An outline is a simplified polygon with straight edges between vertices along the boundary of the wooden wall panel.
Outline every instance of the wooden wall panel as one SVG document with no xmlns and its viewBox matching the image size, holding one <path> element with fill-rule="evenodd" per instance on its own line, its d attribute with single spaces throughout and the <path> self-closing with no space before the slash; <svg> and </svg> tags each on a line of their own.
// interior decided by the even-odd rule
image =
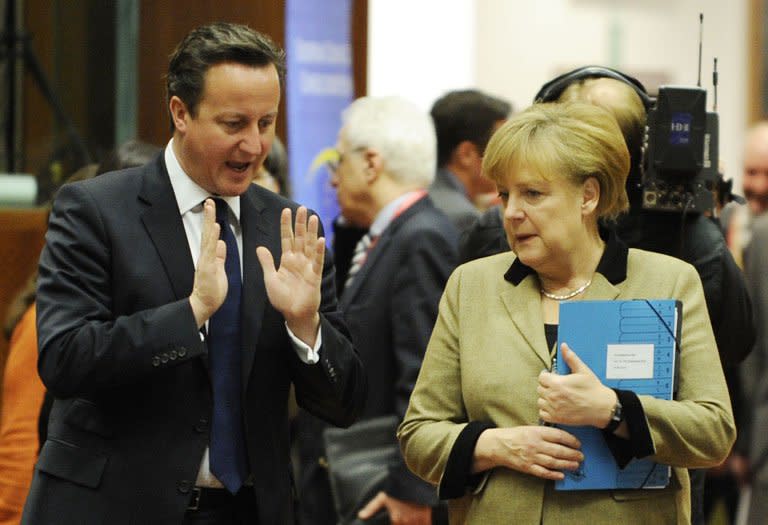
<svg viewBox="0 0 768 525">
<path fill-rule="evenodd" d="M 167 0 L 161 3 L 150 0 L 142 0 L 140 18 L 139 83 L 139 138 L 162 146 L 168 141 L 170 128 L 165 97 L 165 75 L 169 55 L 177 44 L 190 30 L 199 25 L 216 21 L 228 21 L 246 24 L 269 35 L 281 46 L 285 47 L 285 3 L 281 0 L 201 0 L 194 2 L 178 0 Z M 364 96 L 367 91 L 367 28 L 368 0 L 352 0 L 352 33 L 355 80 L 355 96 Z M 278 134 L 284 141 L 287 137 L 285 115 L 285 95 L 281 104 L 277 127 Z"/>
<path fill-rule="evenodd" d="M 766 0 L 749 0 L 748 13 L 748 29 L 747 36 L 748 61 L 747 73 L 748 77 L 747 86 L 747 119 L 749 125 L 766 117 L 765 84 L 765 78 L 768 73 L 766 66 L 766 58 L 763 52 L 765 45 L 765 32 Z"/>
<path fill-rule="evenodd" d="M 218 21 L 242 23 L 271 36 L 279 45 L 284 46 L 284 1 L 214 0 L 199 0 L 192 2 L 185 0 L 168 0 L 161 2 L 142 0 L 140 17 L 139 82 L 139 138 L 163 146 L 169 139 L 169 121 L 165 95 L 165 75 L 169 56 L 179 41 L 192 29 L 197 26 Z M 278 134 L 284 138 L 285 112 L 283 99 L 281 104 L 278 122 Z"/>
<path fill-rule="evenodd" d="M 354 83 L 355 97 L 358 98 L 367 95 L 367 52 L 368 30 L 368 0 L 352 0 L 353 8 L 351 20 L 352 24 L 353 68 L 354 74 Z"/>
</svg>

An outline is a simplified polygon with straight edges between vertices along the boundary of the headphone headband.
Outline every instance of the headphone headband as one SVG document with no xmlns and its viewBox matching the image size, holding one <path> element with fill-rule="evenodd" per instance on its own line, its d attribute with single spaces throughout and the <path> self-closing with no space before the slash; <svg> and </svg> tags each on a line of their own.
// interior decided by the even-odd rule
<svg viewBox="0 0 768 525">
<path fill-rule="evenodd" d="M 534 102 L 551 102 L 556 101 L 567 87 L 574 82 L 582 79 L 591 78 L 611 78 L 622 82 L 633 88 L 640 98 L 647 112 L 653 105 L 654 99 L 649 96 L 643 84 L 635 78 L 610 68 L 601 66 L 585 66 L 563 74 L 544 84 L 534 98 Z"/>
</svg>

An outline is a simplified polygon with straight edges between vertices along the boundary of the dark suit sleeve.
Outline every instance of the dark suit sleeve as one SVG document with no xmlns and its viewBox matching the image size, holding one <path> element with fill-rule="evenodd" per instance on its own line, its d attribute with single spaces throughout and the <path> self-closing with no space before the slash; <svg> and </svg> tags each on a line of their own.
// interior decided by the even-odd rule
<svg viewBox="0 0 768 525">
<path fill-rule="evenodd" d="M 320 360 L 318 364 L 310 365 L 301 362 L 292 350 L 290 354 L 294 372 L 293 377 L 298 404 L 312 414 L 338 426 L 346 427 L 352 424 L 359 416 L 363 409 L 367 393 L 367 385 L 362 364 L 350 340 L 349 334 L 337 305 L 334 267 L 331 255 L 326 253 L 323 271 L 321 304 L 320 308 L 321 322 L 322 345 L 319 352 Z"/>
<path fill-rule="evenodd" d="M 401 421 L 405 414 L 437 316 L 439 302 L 446 282 L 457 261 L 455 238 L 435 230 L 427 230 L 423 235 L 413 236 L 400 249 L 404 250 L 393 286 L 391 302 L 393 353 L 396 361 L 395 410 Z M 413 475 L 400 457 L 400 463 L 391 469 L 387 493 L 394 498 L 430 505 L 437 504 L 436 488 Z"/>
<path fill-rule="evenodd" d="M 753 319 L 752 305 L 746 283 L 741 271 L 736 264 L 729 250 L 724 248 L 721 260 L 721 272 L 722 280 L 719 289 L 721 295 L 719 303 L 712 309 L 719 314 L 710 313 L 710 315 L 721 359 L 724 366 L 739 364 L 751 351 L 755 341 L 755 329 Z"/>
<path fill-rule="evenodd" d="M 120 277 L 111 274 L 112 258 L 109 233 L 102 218 L 99 207 L 109 203 L 97 203 L 85 187 L 76 184 L 62 186 L 52 212 L 44 249 L 41 255 L 37 298 L 38 312 L 39 373 L 47 388 L 59 398 L 79 395 L 139 381 L 168 367 L 175 366 L 203 353 L 204 349 L 188 300 L 181 300 L 128 315 L 115 315 L 112 291 Z M 176 359 L 169 359 L 170 352 L 174 352 Z"/>
</svg>

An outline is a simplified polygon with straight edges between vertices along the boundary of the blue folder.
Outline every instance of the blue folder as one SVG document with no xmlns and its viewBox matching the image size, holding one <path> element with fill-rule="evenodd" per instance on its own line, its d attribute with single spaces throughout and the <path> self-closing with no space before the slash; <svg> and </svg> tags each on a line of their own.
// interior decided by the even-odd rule
<svg viewBox="0 0 768 525">
<path fill-rule="evenodd" d="M 561 374 L 571 373 L 561 356 L 560 346 L 564 341 L 607 387 L 633 391 L 639 395 L 649 395 L 662 399 L 673 400 L 682 315 L 682 303 L 674 300 L 618 300 L 614 301 L 580 301 L 560 303 L 556 371 Z M 558 425 L 580 439 L 585 459 L 577 471 L 565 471 L 565 478 L 555 483 L 556 490 L 631 489 L 663 488 L 668 485 L 672 473 L 669 466 L 656 463 L 648 459 L 634 459 L 623 469 L 619 468 L 608 448 L 601 430 L 593 427 L 581 427 Z"/>
</svg>

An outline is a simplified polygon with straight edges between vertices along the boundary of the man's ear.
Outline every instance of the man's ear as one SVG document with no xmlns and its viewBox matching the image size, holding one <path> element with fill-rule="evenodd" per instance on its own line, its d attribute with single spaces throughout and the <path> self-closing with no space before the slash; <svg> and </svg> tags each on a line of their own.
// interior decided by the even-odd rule
<svg viewBox="0 0 768 525">
<path fill-rule="evenodd" d="M 181 132 L 186 131 L 186 125 L 187 121 L 190 116 L 185 103 L 177 96 L 173 95 L 169 102 L 169 109 L 175 128 Z"/>
<path fill-rule="evenodd" d="M 365 167 L 364 172 L 366 181 L 370 184 L 374 182 L 384 170 L 384 160 L 379 152 L 371 148 L 367 148 L 364 153 Z"/>
<path fill-rule="evenodd" d="M 589 215 L 594 213 L 598 206 L 600 198 L 600 186 L 596 177 L 590 177 L 583 183 L 582 190 L 582 202 L 581 206 L 583 215 Z"/>
<path fill-rule="evenodd" d="M 472 142 L 468 140 L 464 140 L 458 144 L 454 150 L 453 155 L 454 161 L 465 167 L 470 167 L 475 165 L 480 155 L 478 147 Z"/>
</svg>

